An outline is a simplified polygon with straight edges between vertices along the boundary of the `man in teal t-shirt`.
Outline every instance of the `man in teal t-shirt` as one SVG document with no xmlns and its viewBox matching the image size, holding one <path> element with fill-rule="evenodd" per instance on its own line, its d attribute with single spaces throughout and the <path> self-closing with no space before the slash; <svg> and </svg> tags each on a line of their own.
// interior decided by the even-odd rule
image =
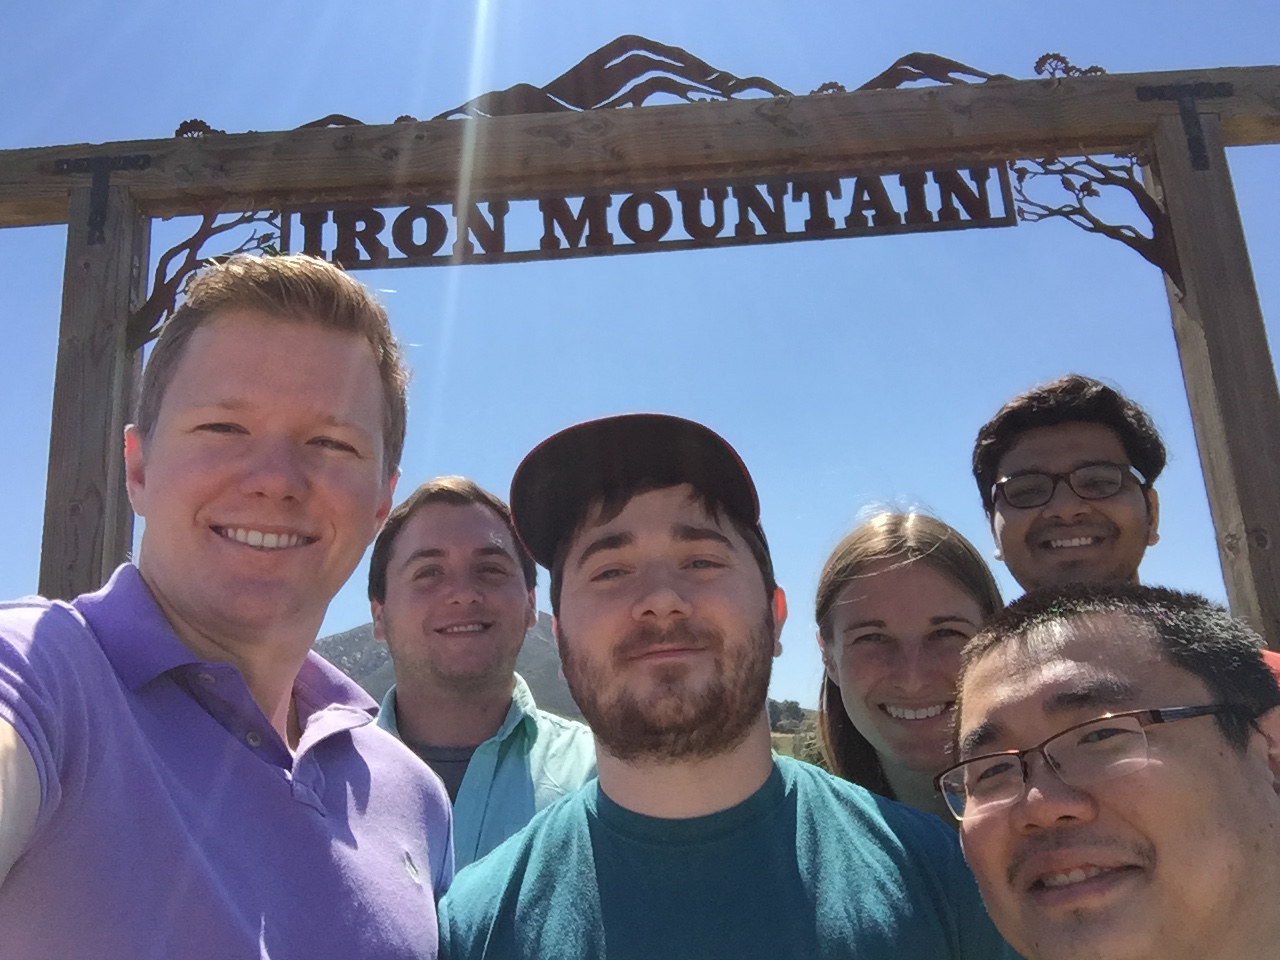
<svg viewBox="0 0 1280 960">
<path fill-rule="evenodd" d="M 515 529 L 533 557 L 551 570 L 551 599 L 566 678 L 596 738 L 600 780 L 540 813 L 524 832 L 460 875 L 441 905 L 441 952 L 445 958 L 647 958 L 826 958 L 964 960 L 1012 956 L 987 917 L 953 834 L 940 820 L 878 797 L 805 764 L 772 755 L 765 705 L 771 667 L 787 608 L 774 579 L 754 485 L 733 448 L 705 426 L 665 415 L 631 415 L 577 425 L 548 439 L 523 460 L 512 483 Z"/>
<path fill-rule="evenodd" d="M 369 590 L 375 635 L 388 644 L 397 679 L 383 700 L 377 723 L 401 739 L 442 778 L 453 806 L 455 866 L 460 870 L 524 827 L 536 812 L 595 777 L 595 750 L 591 733 L 583 724 L 539 710 L 525 681 L 514 672 L 517 655 L 536 614 L 533 595 L 537 567 L 517 540 L 506 504 L 467 478 L 443 476 L 424 483 L 390 513 L 375 542 L 370 562 Z"/>
</svg>

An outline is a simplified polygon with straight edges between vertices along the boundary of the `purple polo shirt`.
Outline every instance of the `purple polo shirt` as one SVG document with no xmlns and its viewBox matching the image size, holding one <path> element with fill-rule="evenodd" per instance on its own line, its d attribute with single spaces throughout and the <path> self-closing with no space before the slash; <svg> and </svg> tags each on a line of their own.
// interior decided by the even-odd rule
<svg viewBox="0 0 1280 960">
<path fill-rule="evenodd" d="M 0 888 L 0 958 L 185 958 L 300 958 L 434 958 L 437 944 L 435 901 L 451 880 L 450 806 L 440 782 L 408 749 L 372 722 L 377 704 L 333 666 L 311 653 L 293 686 L 303 736 L 293 755 L 257 707 L 236 667 L 200 661 L 175 637 L 134 566 L 124 565 L 103 589 L 67 605 L 34 598 L 0 605 L 0 716 L 15 727 L 35 759 L 42 797 L 34 835 Z"/>
</svg>

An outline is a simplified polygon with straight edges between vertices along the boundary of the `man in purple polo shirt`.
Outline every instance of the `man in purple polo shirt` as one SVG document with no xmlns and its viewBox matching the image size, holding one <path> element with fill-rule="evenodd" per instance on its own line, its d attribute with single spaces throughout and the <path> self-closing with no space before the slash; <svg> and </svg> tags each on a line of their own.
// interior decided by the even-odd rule
<svg viewBox="0 0 1280 960">
<path fill-rule="evenodd" d="M 404 372 L 383 311 L 361 286 L 321 260 L 236 258 L 198 279 L 153 349 L 125 450 L 130 499 L 146 523 L 138 563 L 121 566 L 103 589 L 67 604 L 34 598 L 0 605 L 0 958 L 435 957 L 435 901 L 452 878 L 448 801 L 437 778 L 403 746 L 372 723 L 377 704 L 310 649 L 330 600 L 352 571 L 389 509 L 405 430 Z"/>
</svg>

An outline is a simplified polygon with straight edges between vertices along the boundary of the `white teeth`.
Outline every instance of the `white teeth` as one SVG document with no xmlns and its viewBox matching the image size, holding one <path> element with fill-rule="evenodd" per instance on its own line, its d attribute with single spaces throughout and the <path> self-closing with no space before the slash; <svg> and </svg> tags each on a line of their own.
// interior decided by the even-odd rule
<svg viewBox="0 0 1280 960">
<path fill-rule="evenodd" d="M 305 542 L 301 535 L 291 534 L 264 533 L 257 530 L 242 528 L 220 528 L 221 535 L 234 541 L 258 548 L 271 550 L 288 548 L 297 546 Z"/>
<path fill-rule="evenodd" d="M 1049 540 L 1049 546 L 1053 548 L 1068 548 L 1092 545 L 1100 539 L 1096 537 L 1078 537 L 1074 538 Z"/>
<path fill-rule="evenodd" d="M 1080 882 L 1103 873 L 1103 868 L 1095 866 L 1090 866 L 1086 868 L 1076 868 L 1067 872 L 1048 875 L 1040 879 L 1044 887 L 1057 888 Z"/>
<path fill-rule="evenodd" d="M 466 633 L 480 632 L 487 628 L 483 623 L 473 623 L 446 627 L 442 628 L 441 632 L 449 634 Z"/>
<path fill-rule="evenodd" d="M 888 704 L 883 705 L 885 710 L 894 719 L 916 720 L 926 719 L 938 716 L 948 708 L 951 704 L 943 703 L 923 708 L 917 709 L 903 708 Z"/>
</svg>

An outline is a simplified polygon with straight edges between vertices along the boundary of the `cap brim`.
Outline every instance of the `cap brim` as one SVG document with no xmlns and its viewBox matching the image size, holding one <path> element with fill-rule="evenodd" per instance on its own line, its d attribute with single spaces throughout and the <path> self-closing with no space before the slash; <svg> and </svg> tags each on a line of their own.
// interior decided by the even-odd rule
<svg viewBox="0 0 1280 960">
<path fill-rule="evenodd" d="M 720 504 L 735 517 L 753 526 L 759 523 L 759 502 L 754 484 L 739 455 L 723 438 L 702 424 L 663 414 L 632 414 L 579 423 L 546 439 L 525 457 L 513 476 L 510 498 L 514 526 L 525 547 L 538 563 L 549 569 L 562 539 L 572 531 L 588 504 L 610 498 L 641 483 L 655 487 L 689 484 Z"/>
</svg>

